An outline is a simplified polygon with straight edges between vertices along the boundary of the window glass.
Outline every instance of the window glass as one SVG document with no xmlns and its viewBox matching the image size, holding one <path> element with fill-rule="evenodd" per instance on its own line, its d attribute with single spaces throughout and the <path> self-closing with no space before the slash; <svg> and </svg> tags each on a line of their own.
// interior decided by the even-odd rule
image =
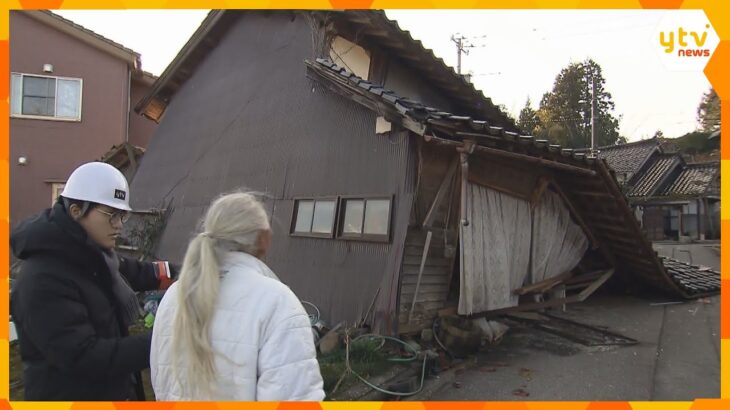
<svg viewBox="0 0 730 410">
<path fill-rule="evenodd" d="M 23 91 L 22 114 L 28 115 L 49 116 L 54 116 L 55 112 L 55 79 L 51 78 L 36 77 L 30 76 L 23 76 L 22 86 Z"/>
<path fill-rule="evenodd" d="M 80 118 L 80 113 L 81 83 L 79 80 L 72 80 L 58 79 L 58 89 L 56 117 L 73 118 Z"/>
<path fill-rule="evenodd" d="M 55 97 L 55 79 L 42 77 L 24 76 L 23 88 L 24 96 L 40 97 L 51 98 Z"/>
<path fill-rule="evenodd" d="M 358 234 L 362 233 L 364 205 L 364 200 L 346 200 L 344 210 L 344 218 L 342 230 L 343 234 L 353 233 Z"/>
<path fill-rule="evenodd" d="M 11 114 L 21 114 L 22 96 L 22 76 L 19 74 L 11 74 Z"/>
<path fill-rule="evenodd" d="M 332 233 L 333 223 L 334 219 L 335 201 L 331 200 L 320 200 L 315 201 L 314 212 L 311 233 Z"/>
<path fill-rule="evenodd" d="M 390 200 L 367 200 L 365 211 L 365 219 L 363 232 L 366 234 L 381 235 L 388 235 L 388 227 L 390 207 Z"/>
<path fill-rule="evenodd" d="M 311 230 L 313 212 L 314 202 L 312 201 L 297 201 L 296 223 L 295 225 L 294 232 L 310 232 Z"/>
</svg>

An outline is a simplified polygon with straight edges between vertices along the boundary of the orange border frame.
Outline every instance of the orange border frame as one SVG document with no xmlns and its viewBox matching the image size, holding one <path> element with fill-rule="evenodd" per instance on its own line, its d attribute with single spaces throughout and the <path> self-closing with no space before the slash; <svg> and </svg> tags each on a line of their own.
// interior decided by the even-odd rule
<svg viewBox="0 0 730 410">
<path fill-rule="evenodd" d="M 536 8 L 571 9 L 703 9 L 720 37 L 720 43 L 705 69 L 705 74 L 721 98 L 723 120 L 721 150 L 721 166 L 723 176 L 730 165 L 730 147 L 723 141 L 730 138 L 730 75 L 730 10 L 730 2 L 723 0 L 467 0 L 437 0 L 429 1 L 407 0 L 268 0 L 106 0 L 102 6 L 91 0 L 2 0 L 0 7 L 0 70 L 3 74 L 0 84 L 0 265 L 9 267 L 9 37 L 9 9 L 50 9 L 67 8 L 71 9 L 180 8 L 318 8 L 495 8 L 524 9 Z M 258 408 L 287 410 L 292 409 L 331 410 L 352 408 L 377 410 L 418 409 L 432 410 L 457 407 L 473 409 L 528 409 L 585 410 L 614 409 L 630 410 L 691 409 L 695 410 L 727 408 L 730 403 L 730 368 L 726 359 L 730 353 L 730 303 L 727 290 L 721 293 L 721 399 L 684 402 L 504 402 L 497 403 L 479 402 L 440 403 L 434 402 L 337 403 L 333 402 L 313 403 L 267 403 L 245 404 Z M 240 404 L 226 403 L 39 403 L 9 402 L 9 361 L 8 326 L 0 326 L 0 361 L 3 366 L 0 370 L 0 409 L 111 409 L 127 410 L 140 409 L 229 409 L 240 408 Z M 2 298 L 0 305 L 0 317 L 9 317 L 7 269 L 3 268 L 0 272 L 0 294 Z M 730 253 L 722 251 L 722 289 L 730 285 Z M 728 238 L 730 234 L 730 206 L 722 209 L 722 236 Z M 730 180 L 722 179 L 722 198 L 730 187 Z"/>
</svg>

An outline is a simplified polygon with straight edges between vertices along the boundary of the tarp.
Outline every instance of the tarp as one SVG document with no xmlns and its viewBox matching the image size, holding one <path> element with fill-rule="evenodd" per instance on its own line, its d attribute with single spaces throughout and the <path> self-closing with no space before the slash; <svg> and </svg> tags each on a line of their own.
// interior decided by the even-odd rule
<svg viewBox="0 0 730 410">
<path fill-rule="evenodd" d="M 538 282 L 573 269 L 581 259 L 587 248 L 588 241 L 580 227 L 572 221 L 569 211 L 558 195 L 549 190 L 545 191 L 534 210 L 528 201 L 511 196 L 470 182 L 467 186 L 467 219 L 470 224 L 461 227 L 461 275 L 458 314 L 470 314 L 509 307 L 518 306 L 518 296 L 512 292 L 526 284 Z"/>
<path fill-rule="evenodd" d="M 570 213 L 559 195 L 547 189 L 534 210 L 533 216 L 531 278 L 530 283 L 535 283 L 567 272 L 574 268 L 580 261 L 588 247 L 589 242 L 581 228 L 572 221 Z"/>
<path fill-rule="evenodd" d="M 518 305 L 518 297 L 511 292 L 523 284 L 528 273 L 531 235 L 531 211 L 529 202 L 473 183 L 467 183 L 467 218 L 469 225 L 461 228 L 462 232 L 461 284 L 458 314 L 468 314 Z"/>
</svg>

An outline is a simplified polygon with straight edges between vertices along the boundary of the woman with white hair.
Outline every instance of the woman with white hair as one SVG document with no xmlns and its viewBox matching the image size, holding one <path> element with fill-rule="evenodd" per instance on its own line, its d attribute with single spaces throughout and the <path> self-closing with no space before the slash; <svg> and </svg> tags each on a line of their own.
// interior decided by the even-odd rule
<svg viewBox="0 0 730 410">
<path fill-rule="evenodd" d="M 190 400 L 241 401 L 319 401 L 325 398 L 308 316 L 294 293 L 261 261 L 271 244 L 271 232 L 267 215 L 261 203 L 251 193 L 234 193 L 219 197 L 211 205 L 204 219 L 202 230 L 189 244 L 178 281 L 168 290 L 158 309 L 153 332 L 150 362 L 152 383 L 157 400 L 176 401 Z"/>
</svg>

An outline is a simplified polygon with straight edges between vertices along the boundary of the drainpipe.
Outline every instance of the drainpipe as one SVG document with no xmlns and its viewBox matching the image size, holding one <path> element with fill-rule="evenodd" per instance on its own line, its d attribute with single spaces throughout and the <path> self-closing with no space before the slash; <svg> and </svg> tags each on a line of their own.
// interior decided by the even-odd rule
<svg viewBox="0 0 730 410">
<path fill-rule="evenodd" d="M 129 141 L 129 121 L 131 105 L 131 79 L 132 71 L 128 66 L 127 101 L 127 106 L 125 116 L 125 123 L 126 121 L 125 130 L 125 142 L 128 143 Z"/>
<path fill-rule="evenodd" d="M 466 201 L 467 191 L 468 167 L 468 155 L 474 152 L 475 146 L 474 140 L 465 140 L 462 147 L 457 147 L 457 151 L 460 153 L 461 175 L 461 199 L 460 203 L 461 223 L 462 227 L 469 226 L 469 221 L 467 218 L 467 205 Z"/>
<path fill-rule="evenodd" d="M 468 155 L 474 151 L 475 147 L 475 142 L 472 140 L 464 140 L 463 145 L 456 148 L 459 155 L 461 171 L 460 212 L 459 237 L 460 254 L 459 257 L 459 270 L 460 278 L 464 278 L 464 268 L 465 264 L 464 257 L 464 228 L 469 225 L 469 221 L 467 218 L 467 190 L 468 168 Z"/>
</svg>

